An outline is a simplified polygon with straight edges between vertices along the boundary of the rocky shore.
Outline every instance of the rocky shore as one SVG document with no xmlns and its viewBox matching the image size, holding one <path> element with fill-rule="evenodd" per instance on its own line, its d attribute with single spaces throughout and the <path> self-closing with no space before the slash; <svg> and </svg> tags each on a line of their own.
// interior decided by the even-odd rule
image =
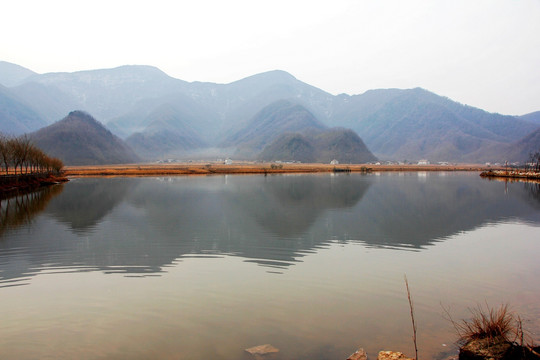
<svg viewBox="0 0 540 360">
<path fill-rule="evenodd" d="M 488 170 L 490 171 L 485 171 L 480 174 L 481 177 L 495 177 L 510 178 L 527 179 L 540 180 L 540 172 L 535 171 L 515 170 Z"/>
<path fill-rule="evenodd" d="M 486 360 L 490 359 L 497 360 L 536 360 L 540 359 L 540 348 L 530 346 L 520 345 L 502 338 L 496 338 L 494 339 L 479 339 L 470 341 L 460 348 L 459 356 L 459 360 Z"/>
<path fill-rule="evenodd" d="M 459 348 L 459 353 L 445 358 L 444 360 L 540 360 L 540 348 L 536 347 L 521 345 L 509 341 L 503 338 L 496 338 L 494 339 L 479 339 L 470 341 Z M 400 352 L 390 351 L 380 351 L 375 360 L 414 360 L 414 357 L 409 357 Z M 349 356 L 346 360 L 368 360 L 368 354 L 361 348 Z"/>
<path fill-rule="evenodd" d="M 412 358 L 410 358 L 400 352 L 388 351 L 380 351 L 376 359 L 379 360 L 415 360 Z M 368 360 L 368 354 L 363 350 L 365 349 L 361 348 L 349 356 L 346 360 Z"/>
</svg>

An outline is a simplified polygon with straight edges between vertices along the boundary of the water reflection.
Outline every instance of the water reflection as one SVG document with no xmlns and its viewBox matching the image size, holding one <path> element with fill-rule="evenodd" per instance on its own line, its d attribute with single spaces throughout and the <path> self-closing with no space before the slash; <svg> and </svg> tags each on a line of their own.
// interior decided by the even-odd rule
<svg viewBox="0 0 540 360">
<path fill-rule="evenodd" d="M 535 202 L 536 208 L 540 209 L 540 182 L 526 182 L 524 185 L 525 189 L 526 189 L 529 196 L 525 198 L 530 199 Z"/>
<path fill-rule="evenodd" d="M 504 183 L 504 193 L 508 195 L 510 188 L 515 189 L 520 183 L 526 191 L 522 193 L 523 199 L 536 209 L 540 209 L 540 180 L 534 179 L 511 178 L 499 177 L 490 177 L 483 180 L 487 181 L 492 182 Z"/>
<path fill-rule="evenodd" d="M 3 241 L 1 236 L 7 229 L 16 228 L 31 223 L 32 219 L 46 208 L 51 199 L 61 193 L 63 189 L 63 184 L 53 185 L 55 186 L 44 187 L 32 192 L 27 192 L 4 198 L 0 198 L 0 241 Z"/>
<path fill-rule="evenodd" d="M 311 252 L 331 237 L 327 232 L 315 233 L 311 230 L 325 212 L 331 209 L 351 208 L 357 204 L 371 184 L 361 177 L 275 176 L 259 177 L 238 177 L 226 182 L 224 178 L 206 178 L 203 182 L 190 179 L 175 178 L 168 182 L 162 182 L 159 187 L 151 181 L 139 183 L 135 192 L 126 201 L 144 212 L 139 220 L 130 224 L 138 234 L 147 232 L 146 222 L 152 223 L 153 243 L 164 249 L 174 248 L 178 258 L 186 254 L 233 254 L 263 265 L 281 267 L 296 263 L 306 253 Z"/>
<path fill-rule="evenodd" d="M 66 223 L 76 232 L 81 232 L 89 231 L 119 203 L 124 199 L 126 195 L 131 190 L 130 186 L 134 183 L 121 179 L 78 179 L 72 180 L 70 186 L 66 187 L 65 191 L 62 196 L 51 203 L 46 211 L 60 221 Z"/>
<path fill-rule="evenodd" d="M 447 174 L 441 177 L 427 174 L 406 174 L 261 176 L 83 179 L 70 182 L 61 195 L 53 199 L 38 220 L 9 232 L 0 243 L 0 280 L 20 279 L 47 271 L 99 271 L 146 276 L 159 273 L 188 257 L 217 257 L 227 255 L 238 256 L 278 273 L 302 261 L 303 257 L 327 246 L 332 242 L 357 242 L 369 247 L 421 250 L 452 235 L 491 223 L 512 220 L 540 223 L 537 198 L 539 188 L 521 184 L 509 184 L 511 191 L 505 192 L 503 183 L 484 181 L 475 174 Z M 17 256 L 2 256 L 17 247 Z"/>
<path fill-rule="evenodd" d="M 238 193 L 228 199 L 231 204 L 235 204 L 239 211 L 248 217 L 252 217 L 256 223 L 263 227 L 267 232 L 280 237 L 287 237 L 300 236 L 306 232 L 327 209 L 346 209 L 355 206 L 362 198 L 370 186 L 370 182 L 364 181 L 360 178 L 355 176 L 332 176 L 329 181 L 316 181 L 315 177 L 297 176 L 290 176 L 287 182 L 270 180 L 265 182 L 264 187 L 249 189 L 245 196 Z"/>
<path fill-rule="evenodd" d="M 371 188 L 369 193 L 358 207 L 355 219 L 349 217 L 337 216 L 335 220 L 336 226 L 347 229 L 350 237 L 364 242 L 367 246 L 420 249 L 458 233 L 475 229 L 485 224 L 517 219 L 539 223 L 540 219 L 536 211 L 532 211 L 530 204 L 526 201 L 530 196 L 523 184 L 513 184 L 511 193 L 505 193 L 503 184 L 483 181 L 475 174 L 453 174 L 443 177 L 428 173 L 414 181 L 414 174 L 397 178 L 393 176 L 380 176 Z"/>
</svg>

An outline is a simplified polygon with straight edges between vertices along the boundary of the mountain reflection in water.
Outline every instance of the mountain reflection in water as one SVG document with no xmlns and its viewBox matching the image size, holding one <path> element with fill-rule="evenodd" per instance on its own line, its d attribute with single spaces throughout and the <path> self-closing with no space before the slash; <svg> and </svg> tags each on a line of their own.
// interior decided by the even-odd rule
<svg viewBox="0 0 540 360">
<path fill-rule="evenodd" d="M 419 251 L 454 234 L 474 229 L 483 225 L 511 220 L 540 224 L 539 200 L 533 196 L 539 189 L 523 183 L 506 184 L 481 180 L 476 174 L 435 173 L 431 174 L 404 173 L 379 175 L 341 174 L 274 176 L 222 176 L 200 177 L 83 179 L 76 179 L 65 185 L 63 192 L 49 202 L 44 212 L 30 223 L 22 221 L 19 228 L 7 230 L 3 219 L 0 241 L 0 286 L 34 275 L 41 271 L 100 271 L 144 276 L 159 273 L 187 257 L 200 256 L 217 257 L 226 255 L 243 257 L 246 261 L 273 268 L 278 273 L 301 261 L 303 257 L 333 242 L 357 242 L 369 247 L 388 248 Z M 44 208 L 49 199 L 32 208 L 38 209 Z"/>
</svg>

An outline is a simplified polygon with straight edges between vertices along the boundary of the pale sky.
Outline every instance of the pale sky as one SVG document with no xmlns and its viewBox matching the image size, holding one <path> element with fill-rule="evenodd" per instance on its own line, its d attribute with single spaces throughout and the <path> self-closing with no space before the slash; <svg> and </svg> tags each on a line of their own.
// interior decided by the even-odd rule
<svg viewBox="0 0 540 360">
<path fill-rule="evenodd" d="M 334 94 L 360 94 L 370 89 L 421 87 L 459 102 L 494 112 L 519 115 L 540 110 L 540 0 L 331 0 L 326 1 L 310 0 L 199 0 L 181 1 L 97 0 L 89 1 L 67 0 L 1 0 L 0 5 L 0 59 L 26 67 L 39 73 L 109 68 L 127 64 L 152 65 L 181 80 L 227 83 L 261 72 L 277 69 L 287 71 L 300 80 Z"/>
</svg>

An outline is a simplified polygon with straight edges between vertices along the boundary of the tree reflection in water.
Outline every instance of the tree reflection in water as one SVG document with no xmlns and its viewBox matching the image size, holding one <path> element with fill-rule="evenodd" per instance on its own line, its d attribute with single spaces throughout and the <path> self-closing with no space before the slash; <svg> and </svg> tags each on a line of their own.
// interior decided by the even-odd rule
<svg viewBox="0 0 540 360">
<path fill-rule="evenodd" d="M 525 187 L 530 195 L 532 196 L 530 197 L 536 200 L 536 201 L 540 202 L 540 182 L 526 182 L 525 185 Z"/>
<path fill-rule="evenodd" d="M 43 211 L 47 206 L 51 199 L 60 194 L 63 190 L 63 184 L 59 184 L 53 186 L 43 187 L 36 191 L 22 193 L 6 198 L 0 198 L 0 235 L 9 229 L 14 228 L 30 223 L 34 217 Z"/>
</svg>

